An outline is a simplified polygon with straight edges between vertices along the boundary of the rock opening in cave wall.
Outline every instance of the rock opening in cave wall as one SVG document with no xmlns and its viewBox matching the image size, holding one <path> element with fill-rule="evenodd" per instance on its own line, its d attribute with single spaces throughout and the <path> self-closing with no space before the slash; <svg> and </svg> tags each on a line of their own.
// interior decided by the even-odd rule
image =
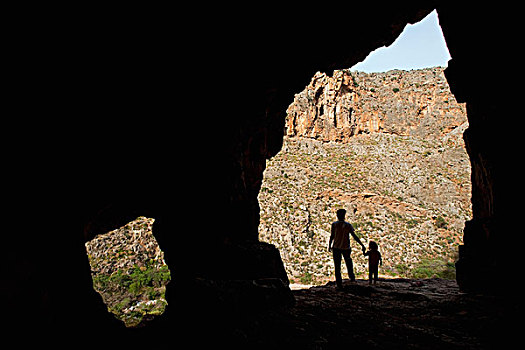
<svg viewBox="0 0 525 350">
<path fill-rule="evenodd" d="M 338 70 L 331 76 L 318 72 L 307 87 L 297 95 L 288 109 L 282 150 L 267 162 L 259 195 L 260 213 L 259 236 L 261 240 L 275 245 L 280 251 L 288 275 L 292 283 L 321 284 L 333 279 L 333 260 L 327 249 L 331 226 L 338 208 L 344 208 L 348 211 L 347 220 L 353 224 L 362 242 L 377 241 L 384 263 L 379 272 L 387 277 L 419 278 L 424 277 L 454 278 L 457 247 L 461 243 L 465 222 L 472 218 L 471 195 L 471 167 L 462 136 L 468 124 L 465 104 L 457 103 L 440 66 L 418 70 L 406 71 L 397 70 L 380 73 L 366 73 Z M 356 242 L 352 241 L 354 271 L 358 277 L 367 277 L 368 263 Z"/>
<path fill-rule="evenodd" d="M 100 294 L 109 311 L 113 314 L 128 327 L 136 327 L 143 326 L 146 322 L 163 313 L 168 304 L 165 297 L 166 286 L 171 278 L 170 271 L 164 260 L 164 255 L 152 232 L 153 218 L 140 217 L 121 227 L 108 233 L 99 235 L 85 244 L 91 268 L 94 289 Z"/>
</svg>

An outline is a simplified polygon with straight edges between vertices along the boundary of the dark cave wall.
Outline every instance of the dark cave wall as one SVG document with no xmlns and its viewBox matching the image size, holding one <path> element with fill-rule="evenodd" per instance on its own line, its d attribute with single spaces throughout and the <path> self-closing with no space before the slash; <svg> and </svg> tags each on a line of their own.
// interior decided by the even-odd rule
<svg viewBox="0 0 525 350">
<path fill-rule="evenodd" d="M 487 70 L 488 67 L 503 67 L 506 60 L 504 44 L 501 40 L 502 22 L 506 21 L 504 13 L 509 10 L 503 6 L 457 7 L 448 5 L 438 7 L 440 23 L 452 58 L 445 72 L 453 93 L 459 101 L 466 102 L 469 127 L 463 135 L 471 163 L 472 201 L 473 218 L 465 224 L 463 243 L 459 248 L 459 259 L 456 264 L 457 282 L 464 291 L 480 291 L 503 292 L 503 288 L 496 282 L 489 280 L 490 276 L 505 275 L 506 265 L 513 259 L 505 258 L 507 231 L 515 230 L 508 226 L 512 219 L 506 218 L 512 210 L 505 208 L 503 200 L 502 180 L 507 176 L 497 178 L 497 171 L 501 174 L 508 173 L 508 163 L 503 162 L 512 138 L 507 127 L 508 112 L 501 106 L 501 102 L 512 104 L 507 95 L 506 88 L 492 88 L 494 82 L 492 78 L 508 88 L 508 80 L 495 75 L 491 77 Z M 510 177 L 505 182 L 510 183 Z"/>
<path fill-rule="evenodd" d="M 346 68 L 365 58 L 370 51 L 394 41 L 407 23 L 414 23 L 436 8 L 453 59 L 445 72 L 451 88 L 459 101 L 467 103 L 470 126 L 465 135 L 472 166 L 474 217 L 465 230 L 465 240 L 458 264 L 458 282 L 467 289 L 479 289 L 486 285 L 482 280 L 484 274 L 495 269 L 500 258 L 490 253 L 490 243 L 497 242 L 498 188 L 495 173 L 495 152 L 505 146 L 487 137 L 498 112 L 493 97 L 487 98 L 486 79 L 477 69 L 480 57 L 493 62 L 501 52 L 488 49 L 480 36 L 497 29 L 492 8 L 460 8 L 438 0 L 424 5 L 417 2 L 384 6 L 347 4 L 336 8 L 330 6 L 285 10 L 267 5 L 252 12 L 240 13 L 226 8 L 209 9 L 207 13 L 188 8 L 175 19 L 155 11 L 141 12 L 139 18 L 150 18 L 136 21 L 137 9 L 106 11 L 98 25 L 93 27 L 87 69 L 94 74 L 84 87 L 93 104 L 87 107 L 91 113 L 84 126 L 86 148 L 81 212 L 82 234 L 75 242 L 75 250 L 71 252 L 72 270 L 78 271 L 75 291 L 84 304 L 82 316 L 77 316 L 79 326 L 94 330 L 115 329 L 115 322 L 101 313 L 100 300 L 93 292 L 82 242 L 97 234 L 116 228 L 141 215 L 155 217 L 154 231 L 175 279 L 182 281 L 198 276 L 214 279 L 245 279 L 267 277 L 283 277 L 277 253 L 265 250 L 266 258 L 258 259 L 257 247 L 259 208 L 257 200 L 266 160 L 281 148 L 285 111 L 294 94 L 303 88 L 315 72 Z M 165 326 L 178 317 L 170 309 L 176 309 L 179 284 L 168 286 L 170 307 L 158 323 Z M 272 260 L 271 269 L 263 266 L 264 259 Z M 55 319 L 65 322 L 57 308 Z"/>
</svg>

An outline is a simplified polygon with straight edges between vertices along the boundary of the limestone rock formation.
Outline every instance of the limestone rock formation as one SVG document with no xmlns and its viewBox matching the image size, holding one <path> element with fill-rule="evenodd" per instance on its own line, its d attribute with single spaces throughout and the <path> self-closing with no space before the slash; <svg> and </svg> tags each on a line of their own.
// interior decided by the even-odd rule
<svg viewBox="0 0 525 350">
<path fill-rule="evenodd" d="M 352 136 L 364 133 L 379 132 L 405 136 L 428 138 L 442 137 L 466 122 L 465 104 L 458 104 L 451 92 L 441 67 L 425 69 L 408 71 L 396 70 L 380 73 L 352 72 L 348 70 L 336 70 L 332 77 L 320 72 L 316 73 L 307 87 L 295 96 L 294 100 L 287 110 L 286 127 L 286 136 L 307 137 L 323 141 L 333 141 L 348 142 Z"/>
</svg>

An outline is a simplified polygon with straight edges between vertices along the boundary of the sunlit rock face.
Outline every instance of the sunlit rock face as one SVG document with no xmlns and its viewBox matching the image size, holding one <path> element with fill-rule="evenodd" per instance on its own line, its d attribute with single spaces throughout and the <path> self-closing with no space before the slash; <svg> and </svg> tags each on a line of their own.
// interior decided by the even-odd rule
<svg viewBox="0 0 525 350">
<path fill-rule="evenodd" d="M 465 103 L 459 104 L 451 92 L 442 67 L 435 67 L 409 71 L 395 70 L 382 73 L 374 73 L 352 72 L 348 70 L 336 70 L 332 76 L 318 71 L 303 91 L 297 94 L 287 111 L 286 126 L 286 135 L 292 137 L 305 137 L 325 141 L 349 142 L 351 137 L 359 134 L 382 133 L 423 138 L 437 138 L 442 137 L 467 122 Z"/>
<path fill-rule="evenodd" d="M 170 272 L 164 260 L 164 255 L 152 233 L 153 218 L 140 217 L 120 228 L 98 236 L 85 244 L 91 267 L 93 286 L 102 297 L 109 311 L 125 323 L 126 327 L 135 327 L 140 326 L 155 316 L 163 313 L 167 305 L 165 297 L 166 286 L 170 280 Z"/>
</svg>

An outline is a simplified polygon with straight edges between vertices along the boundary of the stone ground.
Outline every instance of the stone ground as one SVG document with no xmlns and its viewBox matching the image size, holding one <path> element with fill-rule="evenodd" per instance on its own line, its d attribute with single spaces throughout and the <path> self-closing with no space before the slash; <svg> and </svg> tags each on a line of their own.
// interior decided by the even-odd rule
<svg viewBox="0 0 525 350">
<path fill-rule="evenodd" d="M 244 343 L 257 347 L 297 348 L 306 349 L 321 349 L 345 346 L 359 346 L 363 348 L 392 349 L 476 349 L 499 348 L 500 342 L 510 339 L 501 338 L 509 321 L 503 298 L 498 297 L 466 294 L 460 292 L 455 281 L 440 279 L 392 279 L 379 281 L 376 285 L 369 285 L 367 280 L 345 281 L 344 290 L 338 290 L 333 282 L 324 285 L 293 291 L 296 300 L 294 306 L 276 310 L 268 310 L 257 316 L 246 320 L 233 331 L 230 340 L 235 343 Z"/>
</svg>

